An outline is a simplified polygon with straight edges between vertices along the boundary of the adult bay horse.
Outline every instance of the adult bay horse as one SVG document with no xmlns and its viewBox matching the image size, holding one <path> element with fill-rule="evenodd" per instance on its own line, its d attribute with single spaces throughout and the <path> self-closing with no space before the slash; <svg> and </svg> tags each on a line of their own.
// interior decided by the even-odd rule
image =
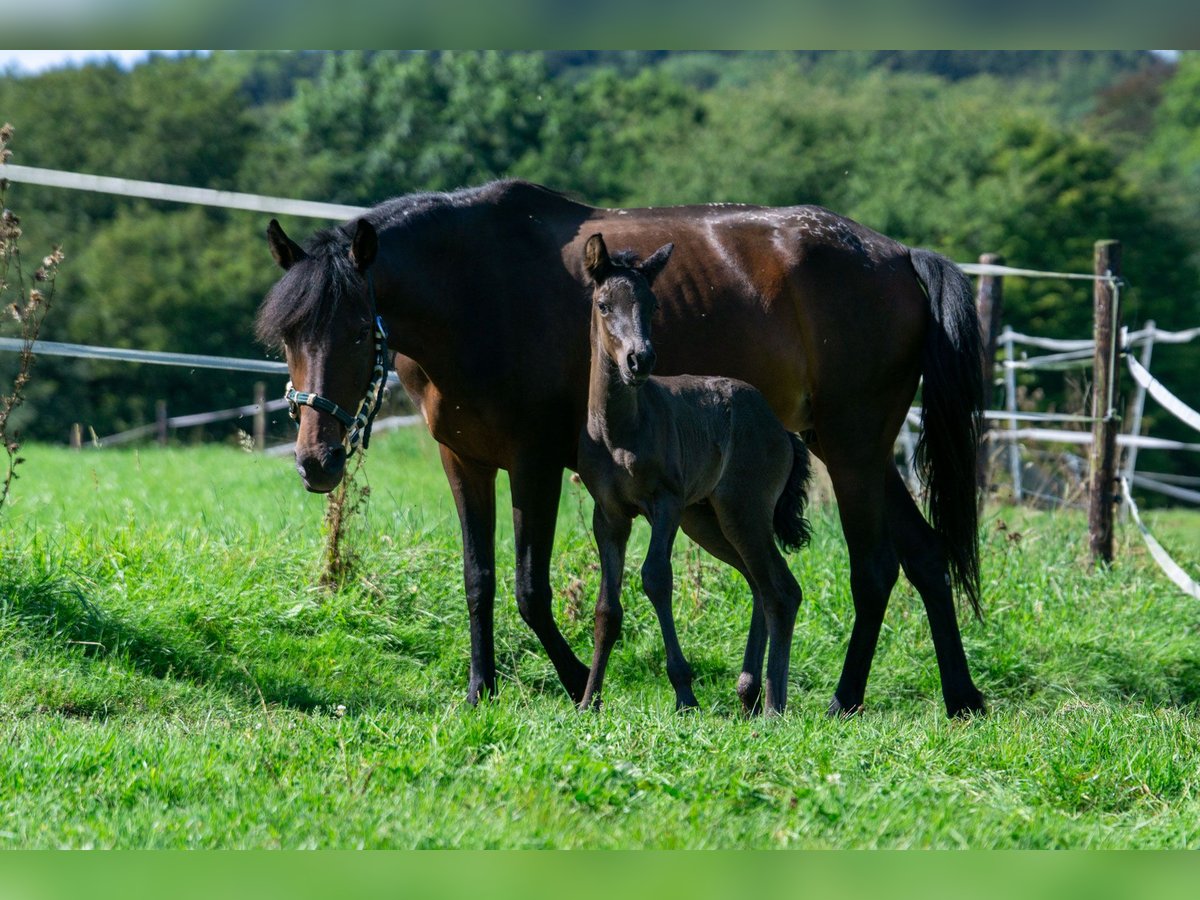
<svg viewBox="0 0 1200 900">
<path fill-rule="evenodd" d="M 589 672 L 567 645 L 552 617 L 549 567 L 563 468 L 573 468 L 587 405 L 591 290 L 582 266 L 582 245 L 595 232 L 645 257 L 668 240 L 675 243 L 673 264 L 655 284 L 660 306 L 653 322 L 659 374 L 725 375 L 759 388 L 786 428 L 801 433 L 829 470 L 848 547 L 855 621 L 830 713 L 847 713 L 860 708 L 886 605 L 901 566 L 923 598 L 931 629 L 948 715 L 984 710 L 963 650 L 951 590 L 953 582 L 979 614 L 979 586 L 975 464 L 982 396 L 981 340 L 969 282 L 951 262 L 929 251 L 912 249 L 818 206 L 771 208 L 729 204 L 643 209 L 596 209 L 534 184 L 502 181 L 456 192 L 409 195 L 381 203 L 359 218 L 313 235 L 302 249 L 273 221 L 267 231 L 270 250 L 285 273 L 266 296 L 256 319 L 259 339 L 284 347 L 295 387 L 347 410 L 359 406 L 375 369 L 372 319 L 385 321 L 398 375 L 436 439 L 461 521 L 471 642 L 469 700 L 496 689 L 493 637 L 495 477 L 504 468 L 510 477 L 516 545 L 516 597 L 520 614 L 538 636 L 572 700 L 581 700 Z M 338 485 L 345 467 L 348 415 L 303 405 L 296 448 L 297 467 L 309 491 L 326 492 Z M 925 430 L 919 453 L 928 486 L 931 526 L 922 516 L 893 464 L 892 445 L 922 377 Z"/>
</svg>

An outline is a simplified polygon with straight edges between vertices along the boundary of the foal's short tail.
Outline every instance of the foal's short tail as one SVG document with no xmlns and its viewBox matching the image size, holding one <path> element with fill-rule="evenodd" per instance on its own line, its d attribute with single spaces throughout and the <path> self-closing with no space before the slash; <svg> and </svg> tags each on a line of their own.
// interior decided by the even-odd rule
<svg viewBox="0 0 1200 900">
<path fill-rule="evenodd" d="M 921 476 L 928 488 L 929 517 L 947 556 L 953 584 L 966 596 L 976 616 L 980 616 L 980 591 L 976 460 L 981 431 L 983 396 L 982 344 L 978 317 L 969 281 L 959 268 L 943 257 L 926 250 L 912 249 L 909 256 L 927 295 L 932 319 L 923 348 L 923 431 L 917 447 L 917 460 Z"/>
<path fill-rule="evenodd" d="M 797 551 L 807 544 L 810 538 L 810 526 L 803 514 L 808 497 L 807 493 L 810 476 L 809 450 L 797 435 L 789 433 L 793 454 L 793 463 L 785 486 L 776 504 L 773 517 L 773 527 L 777 542 L 784 551 Z"/>
</svg>

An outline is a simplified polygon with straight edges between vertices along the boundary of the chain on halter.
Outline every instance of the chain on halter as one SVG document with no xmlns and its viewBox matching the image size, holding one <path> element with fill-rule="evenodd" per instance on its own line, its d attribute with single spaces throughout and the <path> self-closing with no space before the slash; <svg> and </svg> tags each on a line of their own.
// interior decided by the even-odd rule
<svg viewBox="0 0 1200 900">
<path fill-rule="evenodd" d="M 289 379 L 284 396 L 289 406 L 289 416 L 299 425 L 299 406 L 306 406 L 330 414 L 346 428 L 344 443 L 348 457 L 353 455 L 360 443 L 364 449 L 368 448 L 373 423 L 382 403 L 388 376 L 388 330 L 381 316 L 376 313 L 375 291 L 372 275 L 367 273 L 371 310 L 374 320 L 375 358 L 371 381 L 357 411 L 352 415 L 333 401 L 316 393 L 297 391 Z"/>
</svg>

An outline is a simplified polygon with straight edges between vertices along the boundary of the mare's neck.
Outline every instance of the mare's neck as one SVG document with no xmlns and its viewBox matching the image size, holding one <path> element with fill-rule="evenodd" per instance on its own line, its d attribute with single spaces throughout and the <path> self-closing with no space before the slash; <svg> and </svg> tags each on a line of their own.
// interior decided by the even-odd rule
<svg viewBox="0 0 1200 900">
<path fill-rule="evenodd" d="M 626 385 L 621 379 L 617 365 L 611 360 L 600 345 L 598 331 L 600 327 L 597 315 L 593 310 L 591 329 L 591 349 L 587 425 L 588 434 L 594 440 L 602 442 L 609 448 L 628 448 L 632 446 L 639 431 L 639 394 L 645 389 Z"/>
</svg>

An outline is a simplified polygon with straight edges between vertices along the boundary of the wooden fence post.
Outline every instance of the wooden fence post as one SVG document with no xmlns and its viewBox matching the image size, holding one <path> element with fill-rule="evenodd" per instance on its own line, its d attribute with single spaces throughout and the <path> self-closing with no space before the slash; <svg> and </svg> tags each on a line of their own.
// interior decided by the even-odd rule
<svg viewBox="0 0 1200 900">
<path fill-rule="evenodd" d="M 1113 508 L 1116 495 L 1116 437 L 1119 426 L 1116 404 L 1118 333 L 1120 318 L 1119 293 L 1114 282 L 1105 276 L 1119 278 L 1121 266 L 1121 245 L 1117 240 L 1096 241 L 1094 252 L 1094 272 L 1098 277 L 1094 289 L 1094 333 L 1095 343 L 1092 414 L 1093 418 L 1092 441 L 1089 457 L 1089 544 L 1092 563 L 1111 563 L 1113 559 Z"/>
<path fill-rule="evenodd" d="M 266 423 L 266 384 L 262 381 L 256 381 L 254 387 L 254 402 L 257 408 L 254 415 L 253 436 L 255 450 L 261 452 L 265 447 Z"/>
<path fill-rule="evenodd" d="M 161 399 L 156 402 L 156 427 L 157 443 L 161 446 L 166 446 L 168 438 L 167 405 L 165 400 Z"/>
<path fill-rule="evenodd" d="M 996 347 L 1002 317 L 1003 297 L 1003 277 L 998 275 L 981 274 L 978 279 L 977 294 L 977 308 L 980 321 L 983 351 L 984 409 L 992 405 Z M 988 464 L 992 449 L 987 437 L 988 423 L 984 420 L 977 462 L 977 482 L 980 489 L 986 491 L 988 487 Z M 979 258 L 980 265 L 1004 265 L 1003 257 L 998 254 L 984 253 Z"/>
<path fill-rule="evenodd" d="M 77 451 L 81 449 L 82 445 L 82 424 L 77 422 L 72 425 L 70 433 L 70 445 L 72 449 Z"/>
</svg>

